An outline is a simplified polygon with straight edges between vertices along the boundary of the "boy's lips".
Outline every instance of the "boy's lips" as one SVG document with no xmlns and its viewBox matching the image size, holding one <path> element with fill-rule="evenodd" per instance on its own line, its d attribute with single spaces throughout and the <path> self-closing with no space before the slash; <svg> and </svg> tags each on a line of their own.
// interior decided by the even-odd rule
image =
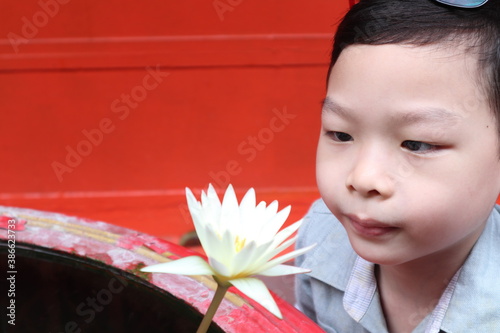
<svg viewBox="0 0 500 333">
<path fill-rule="evenodd" d="M 385 235 L 392 232 L 400 228 L 387 224 L 383 223 L 373 219 L 356 217 L 356 215 L 347 215 L 348 220 L 355 231 L 363 236 L 368 237 L 376 237 Z"/>
</svg>

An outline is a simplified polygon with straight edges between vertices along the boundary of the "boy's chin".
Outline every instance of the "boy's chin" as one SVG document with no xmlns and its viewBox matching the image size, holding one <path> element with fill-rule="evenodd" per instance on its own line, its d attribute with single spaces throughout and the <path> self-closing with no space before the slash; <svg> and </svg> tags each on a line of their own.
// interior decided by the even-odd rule
<svg viewBox="0 0 500 333">
<path fill-rule="evenodd" d="M 403 264 L 412 261 L 416 259 L 413 255 L 406 254 L 401 251 L 394 250 L 393 247 L 386 244 L 366 244 L 366 242 L 360 242 L 358 240 L 350 241 L 355 253 L 365 260 L 372 263 L 383 266 L 395 266 Z"/>
</svg>

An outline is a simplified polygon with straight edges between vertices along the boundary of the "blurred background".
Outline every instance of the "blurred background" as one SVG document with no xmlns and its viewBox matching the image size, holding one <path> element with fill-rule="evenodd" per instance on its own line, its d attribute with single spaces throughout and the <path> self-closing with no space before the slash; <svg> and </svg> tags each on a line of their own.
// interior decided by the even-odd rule
<svg viewBox="0 0 500 333">
<path fill-rule="evenodd" d="M 329 54 L 336 23 L 347 9 L 349 1 L 325 0 L 252 1 L 246 0 L 173 1 L 87 0 L 1 0 L 0 9 L 0 205 L 33 208 L 100 220 L 173 240 L 193 228 L 185 202 L 184 187 L 190 187 L 197 194 L 210 183 L 222 191 L 231 182 L 240 196 L 250 187 L 256 188 L 258 200 L 278 200 L 281 208 L 292 204 L 290 223 L 304 216 L 310 204 L 318 197 L 315 181 L 315 147 L 319 132 L 321 101 L 324 96 Z"/>
</svg>

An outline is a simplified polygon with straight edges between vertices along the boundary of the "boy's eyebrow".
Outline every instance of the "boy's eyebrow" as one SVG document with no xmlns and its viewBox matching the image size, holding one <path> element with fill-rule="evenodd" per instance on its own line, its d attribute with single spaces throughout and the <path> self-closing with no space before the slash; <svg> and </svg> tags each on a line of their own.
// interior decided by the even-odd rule
<svg viewBox="0 0 500 333">
<path fill-rule="evenodd" d="M 322 104 L 322 110 L 323 112 L 328 111 L 336 114 L 344 118 L 349 118 L 349 112 L 343 108 L 327 96 L 323 99 Z"/>
<path fill-rule="evenodd" d="M 451 112 L 445 109 L 436 107 L 426 107 L 418 109 L 417 111 L 411 111 L 405 114 L 396 120 L 403 124 L 426 123 L 431 124 L 435 122 L 443 123 L 447 123 L 450 125 L 455 125 L 462 117 L 456 113 Z"/>
<path fill-rule="evenodd" d="M 397 124 L 406 125 L 422 123 L 430 124 L 438 122 L 442 125 L 442 123 L 446 123 L 450 125 L 456 124 L 462 117 L 455 113 L 449 111 L 443 108 L 435 107 L 423 107 L 414 111 L 410 111 L 401 115 L 395 115 L 392 120 Z M 348 110 L 344 108 L 327 96 L 323 101 L 323 113 L 325 111 L 334 113 L 344 118 L 349 118 L 351 117 Z"/>
</svg>

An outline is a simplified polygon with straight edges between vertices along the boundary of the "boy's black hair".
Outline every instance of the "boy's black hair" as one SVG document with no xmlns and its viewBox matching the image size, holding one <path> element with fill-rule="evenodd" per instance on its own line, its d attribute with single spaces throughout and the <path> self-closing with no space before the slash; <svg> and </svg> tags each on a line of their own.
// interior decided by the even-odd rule
<svg viewBox="0 0 500 333">
<path fill-rule="evenodd" d="M 351 45 L 358 44 L 380 45 L 385 44 L 397 44 L 421 46 L 450 42 L 454 45 L 463 45 L 466 52 L 472 52 L 478 55 L 478 68 L 483 87 L 497 122 L 497 127 L 500 132 L 500 0 L 491 0 L 481 7 L 474 9 L 464 9 L 443 5 L 433 0 L 360 0 L 346 15 L 340 23 L 335 36 L 329 72 L 334 65 L 343 49 Z"/>
</svg>

